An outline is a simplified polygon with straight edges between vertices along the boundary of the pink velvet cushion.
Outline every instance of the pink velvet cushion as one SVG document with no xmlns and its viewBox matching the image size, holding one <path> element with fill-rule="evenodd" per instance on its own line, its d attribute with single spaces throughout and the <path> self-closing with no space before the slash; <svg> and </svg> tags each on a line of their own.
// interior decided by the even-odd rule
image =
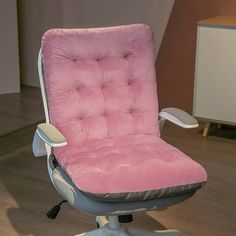
<svg viewBox="0 0 236 236">
<path fill-rule="evenodd" d="M 140 24 L 134 25 L 92 29 L 54 29 L 45 33 L 42 42 L 43 63 L 50 119 L 51 123 L 57 127 L 67 139 L 68 146 L 55 149 L 55 156 L 61 166 L 80 190 L 87 194 L 103 196 L 106 194 L 117 197 L 117 193 L 139 193 L 164 189 L 179 187 L 182 192 L 191 189 L 195 184 L 206 182 L 206 173 L 201 166 L 173 147 L 167 144 L 159 138 L 158 117 L 158 107 L 156 90 L 155 67 L 155 58 L 152 33 L 147 26 Z"/>
<path fill-rule="evenodd" d="M 69 144 L 78 144 L 86 140 L 97 138 L 116 137 L 124 135 L 137 134 L 154 134 L 158 133 L 158 128 L 157 124 L 158 118 L 155 71 L 155 60 L 152 34 L 148 27 L 144 25 L 138 24 L 136 25 L 91 29 L 54 29 L 45 33 L 42 42 L 42 48 L 44 67 L 44 72 L 48 99 L 50 119 L 52 123 L 62 132 Z"/>
<path fill-rule="evenodd" d="M 81 190 L 87 193 L 96 194 L 102 194 L 117 193 L 139 193 L 139 197 L 141 192 L 171 188 L 182 186 L 182 191 L 185 190 L 183 186 L 199 183 L 204 183 L 208 179 L 205 170 L 197 163 L 176 148 L 163 141 L 160 137 L 153 135 L 132 135 L 120 138 L 104 139 L 99 139 L 86 142 L 78 146 L 68 146 L 56 149 L 55 154 L 58 161 L 65 170 L 76 186 Z"/>
</svg>

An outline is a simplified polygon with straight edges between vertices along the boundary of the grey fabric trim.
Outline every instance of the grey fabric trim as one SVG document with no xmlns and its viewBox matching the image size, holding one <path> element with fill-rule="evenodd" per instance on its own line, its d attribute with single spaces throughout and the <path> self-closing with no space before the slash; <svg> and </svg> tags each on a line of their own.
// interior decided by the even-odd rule
<svg viewBox="0 0 236 236">
<path fill-rule="evenodd" d="M 99 193 L 95 193 L 85 192 L 81 190 L 84 194 L 93 199 L 97 201 L 108 202 L 116 202 L 141 201 L 157 199 L 176 196 L 189 193 L 194 192 L 205 185 L 206 181 L 202 183 L 197 183 L 178 186 L 165 188 L 157 190 L 152 190 L 140 192 L 133 192 L 113 193 L 107 193 L 103 194 Z"/>
<path fill-rule="evenodd" d="M 55 187 L 59 194 L 69 202 L 71 206 L 79 209 L 93 215 L 111 215 L 128 214 L 132 213 L 137 212 L 152 210 L 157 210 L 165 208 L 179 203 L 191 197 L 194 193 L 194 192 L 183 194 L 177 196 L 157 199 L 144 201 L 114 202 L 108 202 L 96 201 L 90 198 L 83 193 L 76 187 L 68 176 L 61 167 L 58 167 L 53 170 L 52 175 L 52 179 Z"/>
</svg>

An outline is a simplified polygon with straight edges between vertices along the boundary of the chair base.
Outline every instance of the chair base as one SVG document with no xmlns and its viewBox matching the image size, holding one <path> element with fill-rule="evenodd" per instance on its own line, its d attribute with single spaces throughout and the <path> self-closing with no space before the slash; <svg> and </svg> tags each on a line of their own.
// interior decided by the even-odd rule
<svg viewBox="0 0 236 236">
<path fill-rule="evenodd" d="M 109 223 L 105 217 L 97 217 L 96 220 L 100 228 L 97 229 L 89 232 L 80 234 L 74 236 L 181 236 L 181 235 L 180 231 L 176 230 L 172 230 L 154 231 L 150 231 L 142 229 L 138 229 L 130 227 L 127 227 L 123 225 L 119 224 L 117 216 L 110 216 L 109 219 Z"/>
</svg>

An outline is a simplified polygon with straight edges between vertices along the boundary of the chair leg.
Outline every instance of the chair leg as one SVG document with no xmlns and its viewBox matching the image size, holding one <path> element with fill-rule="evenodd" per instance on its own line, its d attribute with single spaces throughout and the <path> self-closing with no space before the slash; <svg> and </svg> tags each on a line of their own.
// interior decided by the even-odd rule
<svg viewBox="0 0 236 236">
<path fill-rule="evenodd" d="M 104 225 L 108 224 L 108 221 L 106 217 L 104 216 L 97 216 L 96 219 L 97 224 L 99 227 L 99 228 L 104 226 Z"/>
<path fill-rule="evenodd" d="M 74 236 L 181 236 L 181 235 L 180 231 L 176 230 L 171 230 L 155 231 L 151 231 L 129 227 L 120 224 L 117 216 L 111 216 L 109 217 L 109 221 L 107 221 L 106 217 L 102 216 L 100 216 L 95 218 L 100 228 L 97 229 L 89 232 L 80 234 Z"/>
<path fill-rule="evenodd" d="M 88 232 L 77 235 L 74 236 L 131 236 L 127 231 L 125 227 L 120 226 L 119 228 L 115 229 L 111 229 L 108 224 L 98 229 Z"/>
<path fill-rule="evenodd" d="M 134 235 L 137 236 L 145 236 L 143 235 L 150 236 L 181 236 L 181 232 L 177 230 L 164 230 L 158 231 L 160 230 L 154 231 L 150 231 L 142 229 L 132 228 L 128 228 L 128 231 L 129 235 L 134 236 Z"/>
<path fill-rule="evenodd" d="M 106 225 L 101 228 L 85 233 L 80 234 L 74 236 L 181 236 L 181 233 L 177 230 L 171 230 L 155 231 L 151 231 L 139 229 L 131 228 L 121 227 L 118 229 L 114 230 L 109 228 L 108 225 Z"/>
<path fill-rule="evenodd" d="M 211 123 L 209 122 L 205 123 L 205 124 L 202 136 L 205 138 L 209 135 L 208 134 L 210 127 Z"/>
</svg>

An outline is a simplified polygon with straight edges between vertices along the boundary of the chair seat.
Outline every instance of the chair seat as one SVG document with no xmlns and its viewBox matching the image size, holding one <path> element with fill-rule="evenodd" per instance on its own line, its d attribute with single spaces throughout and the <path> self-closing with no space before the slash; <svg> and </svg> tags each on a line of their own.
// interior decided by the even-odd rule
<svg viewBox="0 0 236 236">
<path fill-rule="evenodd" d="M 174 147 L 168 144 L 157 135 L 130 135 L 124 137 L 90 140 L 85 142 L 80 145 L 68 145 L 64 147 L 56 148 L 54 153 L 57 160 L 78 189 L 88 196 L 99 201 L 110 202 L 137 201 L 154 199 L 184 194 L 195 191 L 203 185 L 207 180 L 207 175 L 203 167 L 186 155 Z"/>
</svg>

